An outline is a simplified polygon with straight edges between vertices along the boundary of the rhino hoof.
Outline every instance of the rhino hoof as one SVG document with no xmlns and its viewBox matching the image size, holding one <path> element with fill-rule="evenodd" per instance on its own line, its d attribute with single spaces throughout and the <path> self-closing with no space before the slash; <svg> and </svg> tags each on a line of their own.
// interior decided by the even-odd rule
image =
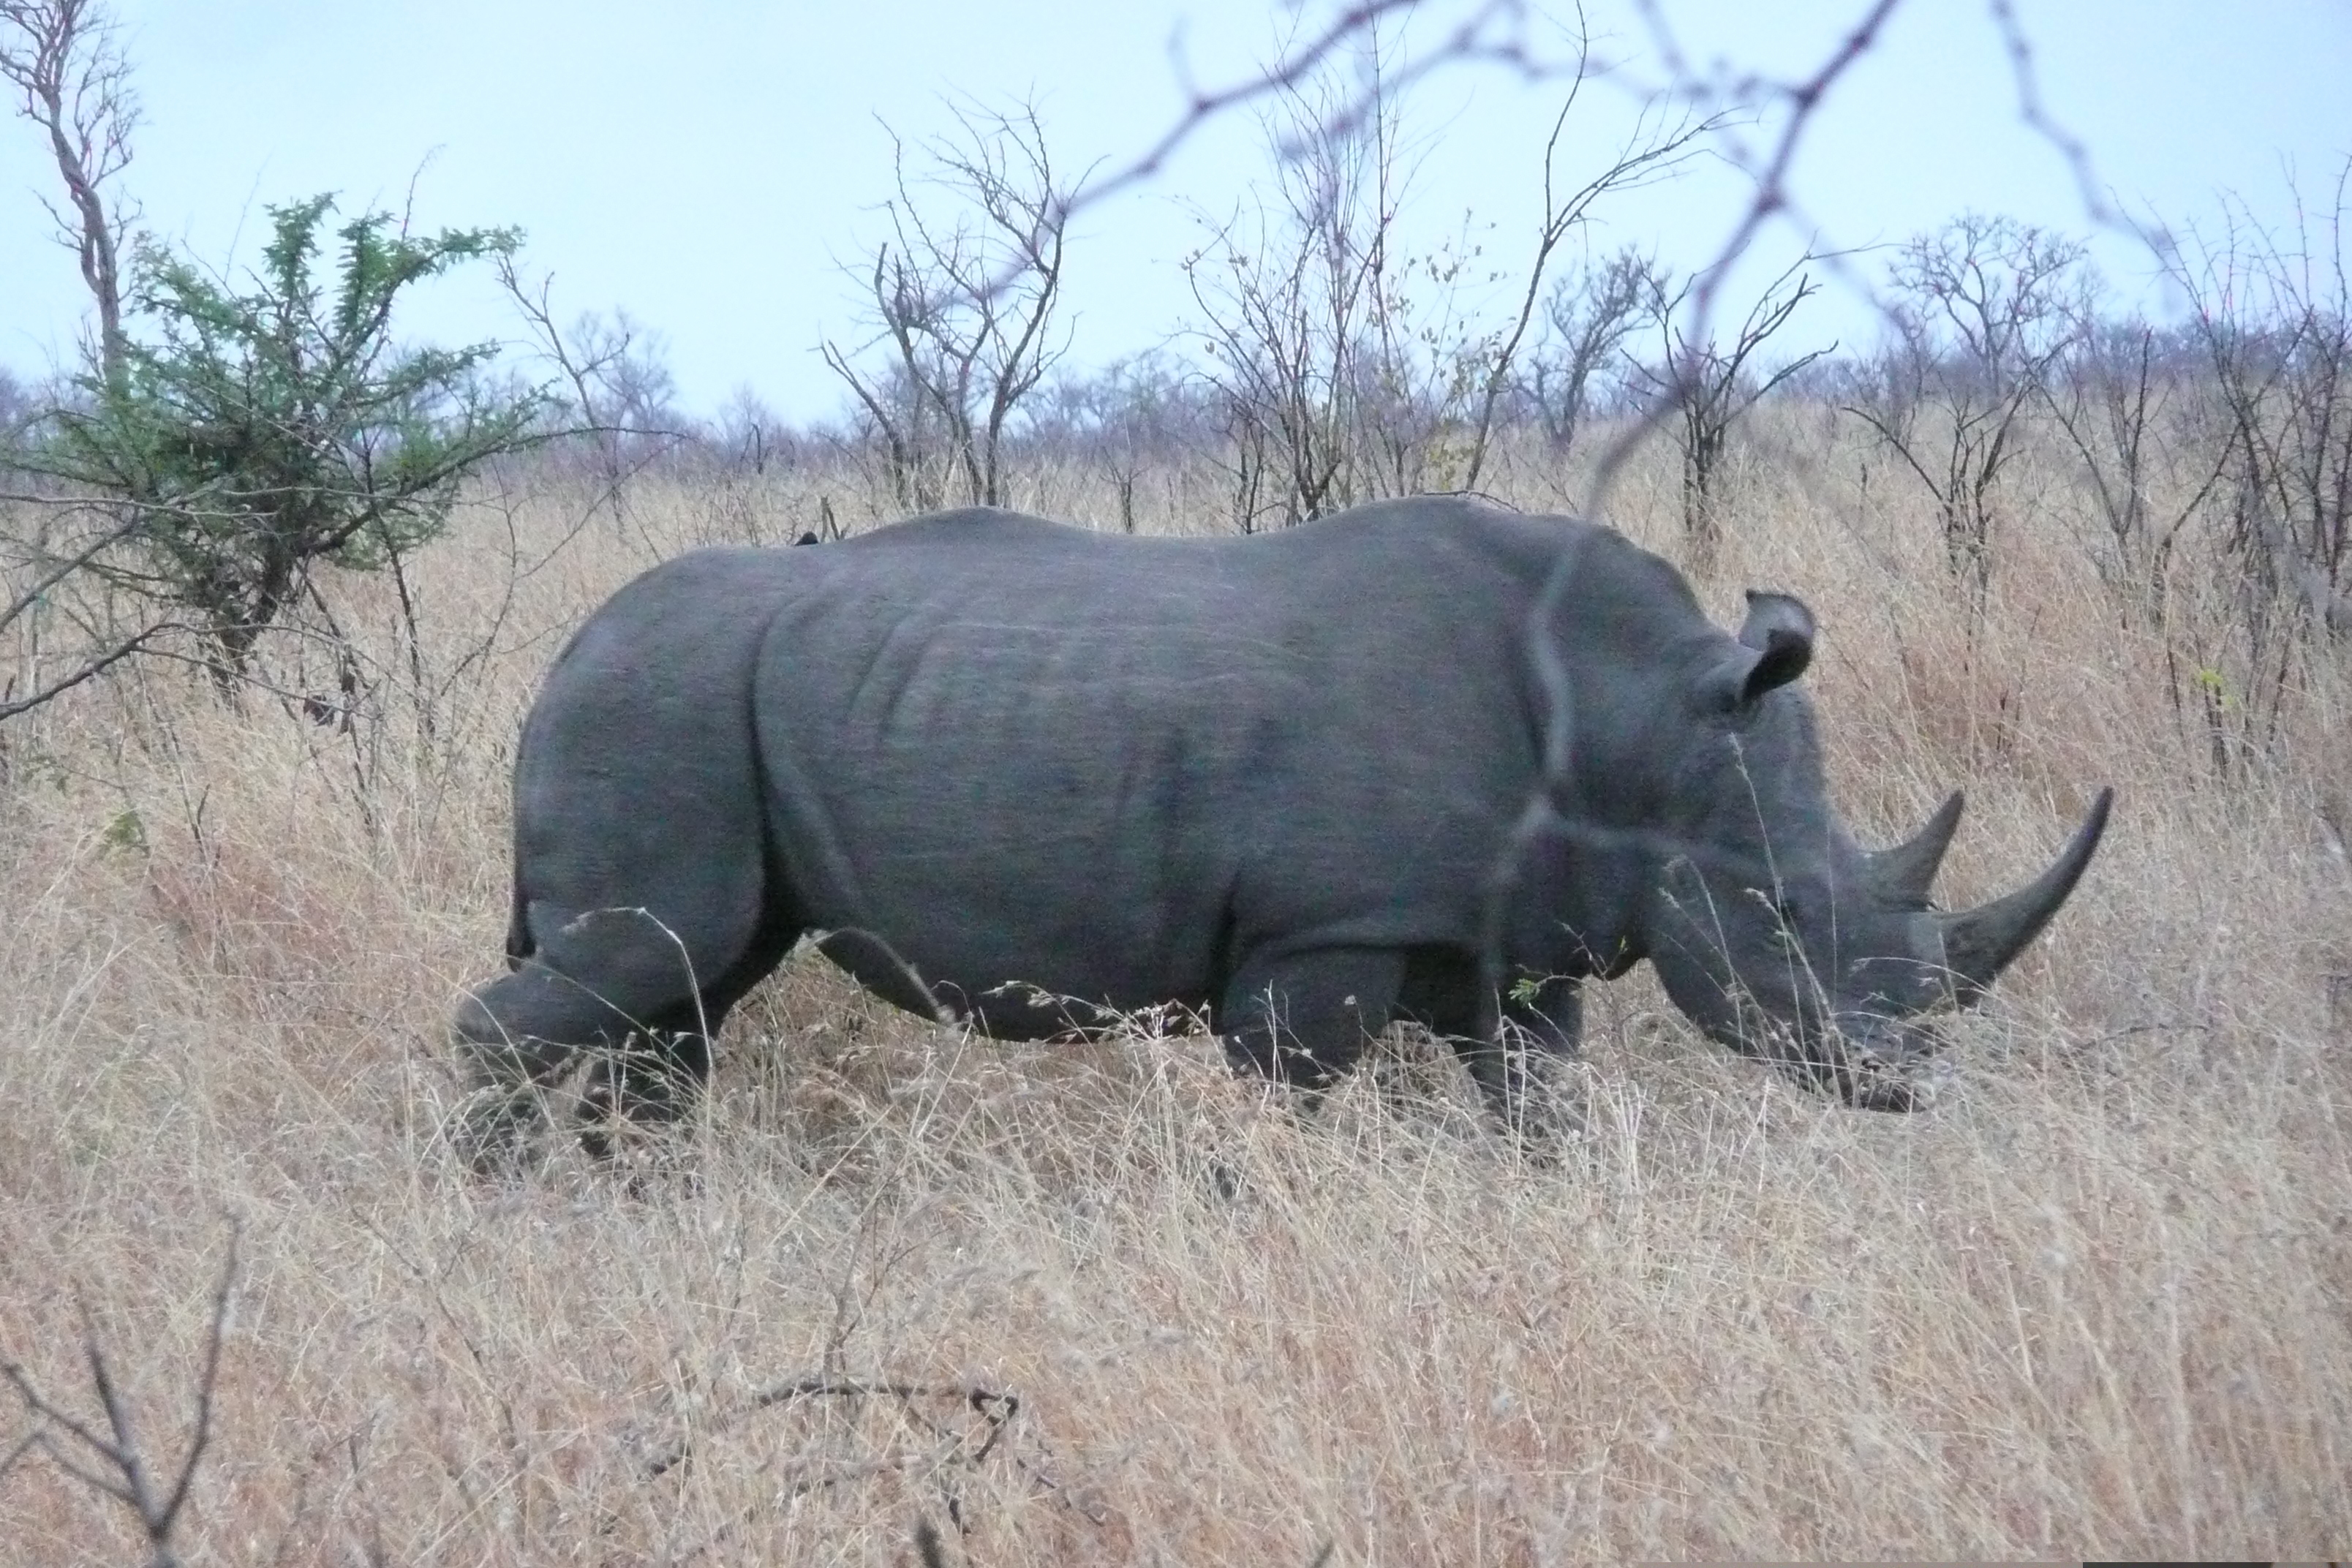
<svg viewBox="0 0 2352 1568">
<path fill-rule="evenodd" d="M 454 1153 L 475 1176 L 488 1178 L 519 1177 L 537 1166 L 540 1156 L 538 1133 L 545 1128 L 546 1120 L 541 1096 L 535 1088 L 511 1089 L 488 1085 L 472 1090 L 458 1103 L 445 1123 L 444 1134 Z"/>
</svg>

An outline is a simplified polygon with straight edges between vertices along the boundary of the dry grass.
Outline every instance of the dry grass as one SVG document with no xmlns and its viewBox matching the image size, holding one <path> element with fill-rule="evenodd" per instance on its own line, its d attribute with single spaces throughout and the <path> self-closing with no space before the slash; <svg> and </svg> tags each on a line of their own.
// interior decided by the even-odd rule
<svg viewBox="0 0 2352 1568">
<path fill-rule="evenodd" d="M 824 494 L 850 521 L 877 510 L 850 478 L 792 478 L 759 492 L 641 490 L 526 574 L 583 514 L 560 493 L 479 509 L 420 565 L 427 701 L 399 695 L 347 736 L 258 700 L 232 714 L 172 671 L 150 671 L 9 728 L 0 822 L 0 1352 L 57 1404 L 90 1412 L 84 1305 L 159 1471 L 179 1455 L 232 1220 L 244 1230 L 207 1452 L 175 1543 L 189 1563 L 909 1563 L 927 1519 L 953 1563 L 1527 1563 L 1659 1557 L 2329 1555 L 2352 1545 L 2352 1004 L 2327 978 L 2352 969 L 2352 882 L 2320 825 L 2352 710 L 2319 673 L 2269 767 L 2224 788 L 2171 710 L 2159 653 L 2116 629 L 2054 470 L 2011 539 L 1987 621 L 1971 630 L 1911 498 L 1863 491 L 1852 450 L 1798 420 L 1741 477 L 1722 574 L 1701 591 L 1727 619 L 1749 580 L 1806 594 L 1827 628 L 1818 676 L 1841 796 L 1865 836 L 1903 830 L 1956 784 L 1975 802 L 1948 879 L 1968 898 L 2038 866 L 2100 782 L 2124 791 L 2109 844 L 2052 935 L 1958 1033 L 1955 1078 L 1927 1115 L 1846 1113 L 1697 1041 L 1643 978 L 1600 989 L 1591 1015 L 1589 1137 L 1552 1166 L 1528 1165 L 1486 1131 L 1455 1069 L 1406 1040 L 1306 1121 L 1229 1077 L 1208 1042 L 1147 1032 L 1085 1047 L 999 1047 L 877 1010 L 814 961 L 795 961 L 740 1015 L 701 1124 L 617 1175 L 563 1156 L 523 1186 L 463 1180 L 436 1135 L 452 1092 L 440 1024 L 459 986 L 492 970 L 505 908 L 505 776 L 515 722 L 556 639 L 611 585 L 694 539 L 796 532 Z M 0 1560 L 58 1564 L 134 1560 L 137 1520 L 32 1450 L 0 1473 Z M 1612 510 L 1638 537 L 1671 545 L 1671 475 L 1636 474 Z M 1142 487 L 1163 527 L 1213 518 L 1213 482 L 1179 474 Z M 345 584 L 377 661 L 405 670 L 388 601 Z M 1053 510 L 1107 514 L 1086 474 L 1036 479 Z M 1553 504 L 1558 486 L 1529 462 L 1506 493 Z M 30 1428 L 9 1405 L 0 1458 Z"/>
</svg>

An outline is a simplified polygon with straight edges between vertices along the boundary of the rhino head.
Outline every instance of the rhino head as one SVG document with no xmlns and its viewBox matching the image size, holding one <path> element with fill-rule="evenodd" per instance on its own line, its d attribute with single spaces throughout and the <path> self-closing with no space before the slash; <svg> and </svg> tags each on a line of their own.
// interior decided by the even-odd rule
<svg viewBox="0 0 2352 1568">
<path fill-rule="evenodd" d="M 1811 661 L 1815 625 L 1802 604 L 1783 595 L 1750 594 L 1748 616 L 1736 642 L 1717 631 L 1675 665 L 1676 691 L 1652 695 L 1664 719 L 1648 721 L 1641 789 L 1669 804 L 1645 832 L 1620 838 L 1636 845 L 1617 885 L 1633 892 L 1615 967 L 1648 956 L 1676 1006 L 1719 1043 L 1774 1060 L 1801 1079 L 1863 1109 L 1911 1110 L 1915 1100 L 1914 1069 L 1937 1045 L 1926 1014 L 1973 1004 L 2058 911 L 2088 864 L 2106 825 L 2113 792 L 2103 790 L 2065 849 L 2027 885 L 1976 908 L 1950 912 L 1934 907 L 1930 887 L 1961 818 L 1962 796 L 1954 793 L 1908 842 L 1874 852 L 1859 847 L 1829 806 L 1811 702 L 1793 684 Z"/>
</svg>

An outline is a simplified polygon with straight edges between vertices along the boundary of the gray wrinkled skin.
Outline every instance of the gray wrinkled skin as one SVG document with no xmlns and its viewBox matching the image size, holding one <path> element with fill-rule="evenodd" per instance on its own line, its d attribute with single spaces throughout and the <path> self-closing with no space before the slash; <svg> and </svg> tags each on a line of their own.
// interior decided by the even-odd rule
<svg viewBox="0 0 2352 1568">
<path fill-rule="evenodd" d="M 1108 536 L 986 509 L 941 513 L 814 549 L 701 551 L 649 571 L 598 610 L 556 662 L 526 724 L 515 783 L 516 863 L 509 968 L 460 1005 L 454 1030 L 479 1090 L 462 1132 L 474 1159 L 497 1160 L 532 1117 L 533 1091 L 593 1050 L 592 1110 L 671 1116 L 709 1072 L 710 1039 L 730 1009 L 804 933 L 878 995 L 1011 1037 L 1052 1037 L 1156 1003 L 1206 1011 L 1236 1065 L 1305 1086 L 1327 1083 L 1392 1018 L 1414 1018 L 1455 1045 L 1499 1117 L 1516 1128 L 1532 1114 L 1531 1073 L 1577 1049 L 1580 984 L 1652 961 L 1675 1003 L 1710 1035 L 1865 1106 L 1908 1106 L 1901 1065 L 1927 1048 L 1916 1015 L 1978 994 L 2062 903 L 2098 841 L 2107 800 L 2036 884 L 1969 915 L 1932 911 L 1927 888 L 1958 817 L 1957 798 L 1908 846 L 1866 854 L 1829 807 L 1803 674 L 1814 623 L 1793 598 L 1755 594 L 1739 637 L 1711 625 L 1673 568 L 1605 529 L 1445 499 L 1382 502 L 1275 535 L 1186 540 Z M 1529 658 L 1539 637 L 1568 675 L 1567 704 L 1556 710 Z M 1572 544 L 1572 570 L 1550 602 L 1544 584 Z"/>
</svg>

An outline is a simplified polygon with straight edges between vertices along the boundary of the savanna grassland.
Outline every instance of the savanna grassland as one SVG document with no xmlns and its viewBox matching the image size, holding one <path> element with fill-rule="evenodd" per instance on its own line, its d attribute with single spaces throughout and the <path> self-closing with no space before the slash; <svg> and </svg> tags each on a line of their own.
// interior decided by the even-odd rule
<svg viewBox="0 0 2352 1568">
<path fill-rule="evenodd" d="M 1813 672 L 1837 797 L 1865 842 L 1905 837 L 1955 786 L 1971 801 L 1944 884 L 1955 905 L 2014 885 L 2045 863 L 2103 783 L 2119 790 L 2114 827 L 2075 898 L 1981 1011 L 1958 1021 L 1933 1109 L 1909 1117 L 1849 1112 L 1698 1038 L 1643 974 L 1593 990 L 1581 1139 L 1533 1161 L 1491 1132 L 1451 1058 L 1402 1037 L 1311 1116 L 1229 1076 L 1215 1045 L 1164 1019 L 1087 1046 L 1000 1046 L 888 1011 L 803 954 L 737 1013 L 704 1114 L 606 1170 L 563 1146 L 527 1181 L 470 1179 L 439 1135 L 459 1091 L 441 1030 L 460 988 L 496 971 L 506 914 L 510 750 L 535 680 L 572 625 L 629 574 L 696 542 L 789 539 L 827 507 L 855 528 L 891 510 L 849 468 L 635 479 L 614 501 L 551 473 L 478 486 L 448 534 L 409 563 L 415 643 L 386 579 L 328 584 L 362 664 L 350 724 L 312 721 L 292 698 L 340 689 L 325 651 L 289 640 L 265 691 L 225 706 L 199 673 L 163 661 L 126 668 L 0 730 L 0 1352 L 33 1391 L 103 1435 L 87 1346 L 101 1347 L 155 1486 L 167 1489 L 191 1436 L 217 1287 L 235 1251 L 205 1449 L 172 1542 L 191 1563 L 908 1563 L 927 1521 L 948 1563 L 1527 1563 L 1656 1558 L 2326 1556 L 2352 1547 L 2352 879 L 2340 847 L 2352 768 L 2352 666 L 2320 644 L 2294 660 L 2259 740 L 2216 766 L 2233 678 L 2195 664 L 2197 626 L 2224 623 L 2218 545 L 2186 534 L 2164 633 L 2114 585 L 2083 488 L 2050 453 L 2014 479 L 1986 599 L 1955 584 L 1931 512 L 1845 426 L 1800 405 L 1768 410 L 1728 480 L 1721 558 L 1696 582 L 1721 621 L 1750 584 L 1806 596 L 1824 628 Z M 128 1563 L 145 1551 L 135 1512 L 58 1464 L 104 1462 L 0 1389 L 0 1561 Z M 1602 517 L 1680 558 L 1672 453 L 1634 463 Z M 1218 527 L 1217 477 L 1207 466 L 1143 473 L 1132 499 L 1142 529 Z M 1022 504 L 1080 521 L 1118 515 L 1099 476 L 1039 464 L 1017 486 Z M 1584 495 L 1530 448 L 1487 487 L 1528 509 Z"/>
</svg>

